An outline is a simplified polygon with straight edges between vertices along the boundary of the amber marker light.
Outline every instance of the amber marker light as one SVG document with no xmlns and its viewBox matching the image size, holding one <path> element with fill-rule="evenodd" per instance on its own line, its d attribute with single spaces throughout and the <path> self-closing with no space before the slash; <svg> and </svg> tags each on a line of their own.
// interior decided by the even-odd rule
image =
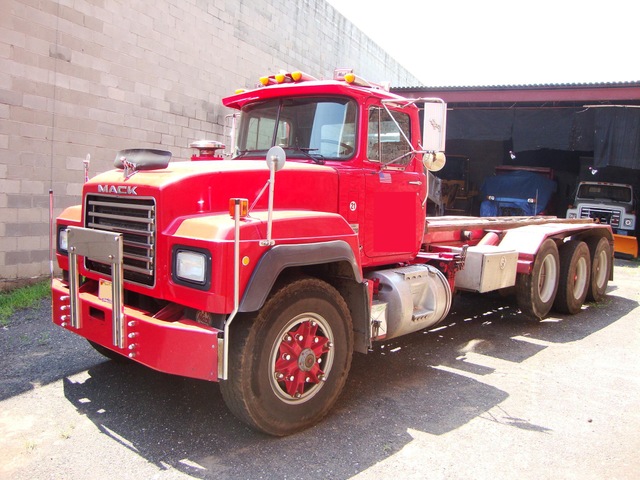
<svg viewBox="0 0 640 480">
<path fill-rule="evenodd" d="M 240 94 L 245 92 L 245 90 L 241 88 L 235 90 L 235 94 Z"/>
<path fill-rule="evenodd" d="M 231 217 L 235 217 L 235 211 L 236 201 L 239 205 L 239 218 L 246 218 L 248 215 L 248 211 L 249 207 L 248 204 L 248 199 L 241 199 L 231 198 L 229 201 L 229 213 Z"/>
<path fill-rule="evenodd" d="M 297 82 L 298 81 L 302 78 L 302 72 L 298 71 L 295 71 L 291 73 L 291 77 L 293 81 Z"/>
<path fill-rule="evenodd" d="M 279 84 L 284 83 L 285 79 L 286 79 L 286 75 L 282 73 L 279 73 L 274 76 L 274 77 L 277 83 Z"/>
<path fill-rule="evenodd" d="M 347 83 L 351 84 L 355 81 L 356 77 L 355 74 L 351 73 L 348 73 L 344 75 L 344 79 Z"/>
<path fill-rule="evenodd" d="M 268 76 L 264 76 L 259 78 L 259 82 L 264 86 L 267 86 L 269 83 L 269 78 Z"/>
</svg>

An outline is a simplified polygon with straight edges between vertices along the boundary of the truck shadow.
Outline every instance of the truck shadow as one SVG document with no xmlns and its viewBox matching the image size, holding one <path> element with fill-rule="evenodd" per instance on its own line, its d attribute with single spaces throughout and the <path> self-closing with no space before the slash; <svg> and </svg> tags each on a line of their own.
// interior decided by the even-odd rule
<svg viewBox="0 0 640 480">
<path fill-rule="evenodd" d="M 92 348 L 87 349 L 87 341 L 51 323 L 51 308 L 49 299 L 44 299 L 38 307 L 23 309 L 12 315 L 8 326 L 0 329 L 0 397 L 0 402 L 73 374 L 83 371 L 99 362 L 101 358 Z"/>
<path fill-rule="evenodd" d="M 355 356 L 345 391 L 327 419 L 315 427 L 290 437 L 274 438 L 254 432 L 235 419 L 225 407 L 217 385 L 158 373 L 134 364 L 126 365 L 104 362 L 90 368 L 86 380 L 64 379 L 64 394 L 77 410 L 95 423 L 101 432 L 163 470 L 172 468 L 197 478 L 348 478 L 391 456 L 412 441 L 412 430 L 438 435 L 449 432 L 480 416 L 517 428 L 546 433 L 549 429 L 511 416 L 505 411 L 498 419 L 491 411 L 510 395 L 482 381 L 482 377 L 495 371 L 490 361 L 523 362 L 548 347 L 547 343 L 566 343 L 584 338 L 613 323 L 638 306 L 637 302 L 611 295 L 606 299 L 604 308 L 588 305 L 576 316 L 556 316 L 541 322 L 523 319 L 511 300 L 471 295 L 457 296 L 450 316 L 442 327 L 410 335 L 378 345 L 372 353 Z M 489 358 L 488 365 L 468 360 L 471 353 Z"/>
</svg>

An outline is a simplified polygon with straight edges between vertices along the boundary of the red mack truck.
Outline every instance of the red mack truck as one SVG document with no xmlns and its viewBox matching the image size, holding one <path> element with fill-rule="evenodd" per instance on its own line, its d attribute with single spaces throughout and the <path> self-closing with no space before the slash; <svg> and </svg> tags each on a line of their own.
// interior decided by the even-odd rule
<svg viewBox="0 0 640 480">
<path fill-rule="evenodd" d="M 554 217 L 426 217 L 427 172 L 444 166 L 446 106 L 440 99 L 406 99 L 349 72 L 337 71 L 334 80 L 319 80 L 298 71 L 261 78 L 259 87 L 224 98 L 222 104 L 235 110 L 230 158 L 224 159 L 220 142 L 196 142 L 199 152 L 189 161 L 170 161 L 170 152 L 150 149 L 123 150 L 116 155 L 115 168 L 84 183 L 81 205 L 66 208 L 56 220 L 56 258 L 63 275 L 52 281 L 54 323 L 82 337 L 108 358 L 138 362 L 161 372 L 218 382 L 229 410 L 253 428 L 271 435 L 287 435 L 315 424 L 328 413 L 344 387 L 354 351 L 365 355 L 376 343 L 435 326 L 448 316 L 455 291 L 489 292 L 498 290 L 513 291 L 523 315 L 543 319 L 552 310 L 576 314 L 585 300 L 600 301 L 613 275 L 613 240 L 611 228 L 588 219 L 558 219 Z"/>
</svg>

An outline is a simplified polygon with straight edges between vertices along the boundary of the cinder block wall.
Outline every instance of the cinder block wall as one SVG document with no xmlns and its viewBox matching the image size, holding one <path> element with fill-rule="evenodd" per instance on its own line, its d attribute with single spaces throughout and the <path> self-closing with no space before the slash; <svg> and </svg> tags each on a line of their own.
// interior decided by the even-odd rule
<svg viewBox="0 0 640 480">
<path fill-rule="evenodd" d="M 300 69 L 318 77 L 331 77 L 334 68 L 347 66 L 373 81 L 390 80 L 394 86 L 417 85 L 421 83 L 323 0 L 267 0 L 253 2 L 237 0 L 1 0 L 0 29 L 0 290 L 8 288 L 23 280 L 49 274 L 49 191 L 53 192 L 55 216 L 65 207 L 79 203 L 83 177 L 83 160 L 90 154 L 90 175 L 110 169 L 117 150 L 149 146 L 171 150 L 175 158 L 187 158 L 191 153 L 188 143 L 203 138 L 224 141 L 224 117 L 228 112 L 220 103 L 221 98 L 238 88 L 254 87 L 259 76 L 285 69 Z"/>
</svg>

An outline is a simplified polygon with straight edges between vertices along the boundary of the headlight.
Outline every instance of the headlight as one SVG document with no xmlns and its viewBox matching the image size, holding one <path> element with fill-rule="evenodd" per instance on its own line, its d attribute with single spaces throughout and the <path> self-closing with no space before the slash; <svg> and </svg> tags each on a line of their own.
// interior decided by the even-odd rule
<svg viewBox="0 0 640 480">
<path fill-rule="evenodd" d="M 182 251 L 177 253 L 176 264 L 176 274 L 179 279 L 200 283 L 205 282 L 206 268 L 206 258 L 203 254 L 192 252 Z"/>
<path fill-rule="evenodd" d="M 192 287 L 203 289 L 208 289 L 210 285 L 210 274 L 211 256 L 208 250 L 183 247 L 174 247 L 173 252 L 173 278 L 176 283 Z"/>
<path fill-rule="evenodd" d="M 58 234 L 57 241 L 58 239 L 57 248 L 58 252 L 62 254 L 68 254 L 68 233 L 67 226 L 66 225 L 58 227 Z"/>
</svg>

